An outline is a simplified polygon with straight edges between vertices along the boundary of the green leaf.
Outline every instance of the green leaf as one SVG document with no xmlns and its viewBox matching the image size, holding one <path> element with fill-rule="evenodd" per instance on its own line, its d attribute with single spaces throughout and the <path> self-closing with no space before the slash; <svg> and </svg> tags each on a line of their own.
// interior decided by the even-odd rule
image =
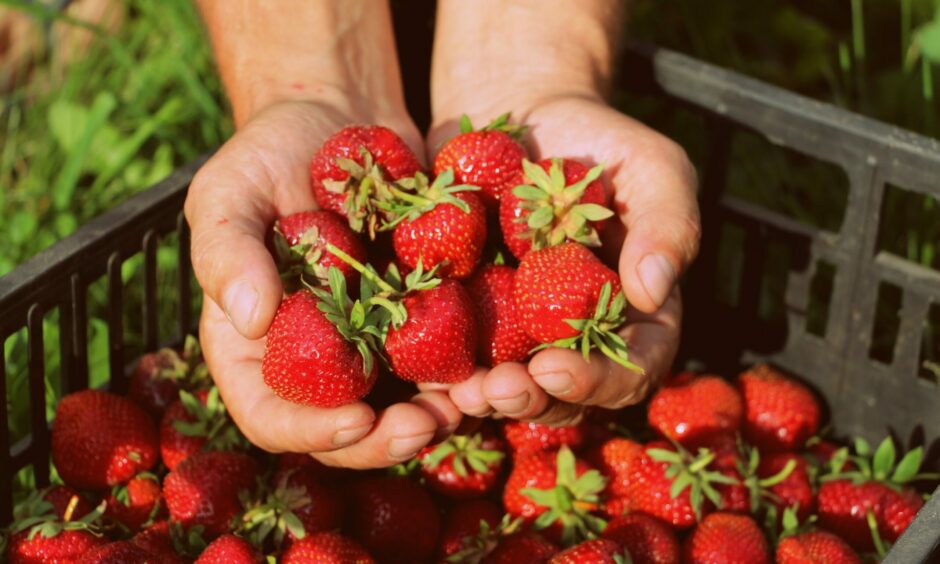
<svg viewBox="0 0 940 564">
<path fill-rule="evenodd" d="M 865 457 L 870 455 L 872 451 L 869 443 L 865 439 L 861 437 L 857 437 L 854 442 L 855 451 L 857 455 Z"/>
<path fill-rule="evenodd" d="M 530 229 L 539 229 L 548 225 L 551 224 L 554 217 L 554 209 L 550 206 L 544 206 L 536 210 L 530 214 L 527 219 L 527 224 Z"/>
<path fill-rule="evenodd" d="M 512 190 L 513 195 L 523 200 L 532 201 L 546 201 L 550 199 L 550 196 L 544 191 L 534 186 L 522 184 L 514 187 Z"/>
<path fill-rule="evenodd" d="M 921 26 L 915 31 L 914 38 L 924 58 L 935 64 L 940 64 L 940 11 L 938 11 L 933 20 Z"/>
<path fill-rule="evenodd" d="M 660 462 L 676 463 L 681 462 L 681 457 L 678 453 L 666 449 L 654 448 L 646 449 L 646 453 L 654 460 Z"/>
<path fill-rule="evenodd" d="M 671 498 L 676 499 L 681 493 L 681 492 L 691 485 L 694 479 L 692 475 L 687 473 L 683 473 L 674 480 L 670 487 L 669 493 Z"/>
<path fill-rule="evenodd" d="M 468 115 L 467 114 L 463 114 L 460 119 L 460 133 L 469 133 L 474 131 L 472 123 Z"/>
<path fill-rule="evenodd" d="M 92 149 L 94 136 L 103 125 L 117 106 L 117 100 L 111 92 L 104 91 L 98 93 L 92 105 L 88 118 L 79 134 L 74 151 L 69 153 L 64 164 L 60 169 L 51 189 L 52 201 L 55 209 L 60 210 L 67 208 L 71 202 L 86 159 Z"/>
<path fill-rule="evenodd" d="M 892 471 L 895 463 L 896 455 L 895 447 L 892 438 L 889 436 L 882 441 L 875 452 L 872 462 L 873 477 L 877 480 L 883 480 L 887 478 Z"/>
<path fill-rule="evenodd" d="M 915 477 L 921 465 L 923 457 L 923 447 L 918 447 L 908 452 L 900 461 L 897 465 L 891 477 L 891 481 L 898 484 L 903 484 L 908 482 Z"/>
<path fill-rule="evenodd" d="M 590 221 L 601 221 L 609 218 L 615 215 L 613 211 L 601 205 L 590 203 L 585 204 L 580 204 L 573 207 L 572 210 L 584 217 Z"/>
</svg>

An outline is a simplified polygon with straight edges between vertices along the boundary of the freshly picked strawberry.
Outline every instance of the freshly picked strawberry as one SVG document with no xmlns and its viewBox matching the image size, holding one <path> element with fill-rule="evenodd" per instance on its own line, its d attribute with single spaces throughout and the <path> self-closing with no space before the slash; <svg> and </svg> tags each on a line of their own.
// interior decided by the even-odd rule
<svg viewBox="0 0 940 564">
<path fill-rule="evenodd" d="M 540 160 L 537 164 L 524 159 L 522 165 L 524 174 L 520 175 L 519 185 L 504 193 L 500 203 L 500 223 L 506 245 L 517 258 L 521 259 L 531 250 L 537 250 L 570 241 L 589 246 L 600 246 L 601 242 L 598 234 L 604 220 L 613 216 L 613 212 L 606 207 L 607 196 L 600 179 L 604 167 L 600 165 L 589 169 L 578 161 L 557 158 Z"/>
<path fill-rule="evenodd" d="M 604 520 L 592 514 L 600 508 L 600 495 L 607 483 L 603 476 L 586 462 L 576 458 L 569 448 L 563 447 L 557 454 L 549 452 L 538 453 L 517 460 L 506 484 L 503 496 L 504 509 L 512 517 L 521 517 L 525 522 L 544 532 L 550 539 L 559 541 L 566 547 L 602 531 L 605 525 Z"/>
<path fill-rule="evenodd" d="M 320 532 L 306 537 L 293 543 L 280 557 L 279 562 L 285 564 L 336 563 L 349 564 L 375 564 L 375 561 L 366 549 L 353 540 L 335 532 Z"/>
<path fill-rule="evenodd" d="M 5 553 L 0 552 L 10 564 L 30 564 L 38 562 L 72 562 L 99 546 L 109 542 L 101 534 L 99 524 L 104 508 L 104 504 L 79 519 L 73 514 L 78 499 L 76 497 L 63 517 L 57 515 L 51 502 L 45 500 L 39 492 L 33 492 L 28 498 L 18 505 L 14 513 L 14 521 L 10 529 Z"/>
<path fill-rule="evenodd" d="M 547 540 L 541 535 L 532 531 L 523 531 L 503 538 L 493 550 L 483 559 L 482 564 L 519 564 L 523 562 L 534 564 L 543 564 L 560 550 L 557 546 Z"/>
<path fill-rule="evenodd" d="M 605 442 L 597 449 L 589 453 L 589 459 L 594 465 L 607 479 L 607 487 L 604 494 L 608 499 L 624 498 L 630 496 L 633 479 L 633 473 L 637 467 L 638 462 L 637 458 L 646 456 L 646 449 L 642 444 L 633 440 L 621 437 L 614 437 Z M 616 510 L 611 516 L 620 515 Z"/>
<path fill-rule="evenodd" d="M 40 494 L 42 499 L 52 505 L 52 510 L 58 518 L 66 521 L 79 519 L 92 512 L 94 508 L 83 495 L 72 488 L 64 485 L 51 485 L 43 490 Z"/>
<path fill-rule="evenodd" d="M 212 451 L 200 451 L 187 458 L 164 479 L 163 494 L 172 520 L 187 528 L 199 525 L 203 527 L 206 540 L 210 540 L 228 531 L 231 521 L 241 509 L 239 495 L 241 491 L 253 488 L 258 474 L 258 465 L 249 455 L 238 452 Z"/>
<path fill-rule="evenodd" d="M 793 379 L 786 376 L 766 365 L 758 365 L 740 375 L 737 384 L 744 400 L 744 435 L 748 442 L 756 446 L 763 451 L 791 451 L 801 449 L 808 439 L 818 432 L 820 417 L 820 406 L 813 393 L 807 387 Z"/>
<path fill-rule="evenodd" d="M 367 232 L 373 238 L 381 213 L 376 204 L 386 196 L 389 182 L 412 176 L 422 169 L 416 156 L 404 141 L 386 127 L 354 125 L 342 129 L 328 138 L 314 156 L 311 163 L 311 183 L 314 196 L 320 208 L 338 213 L 348 219 L 350 227 L 357 233 Z"/>
<path fill-rule="evenodd" d="M 466 287 L 477 309 L 479 325 L 478 360 L 486 366 L 494 366 L 504 362 L 524 362 L 539 343 L 527 335 L 522 326 L 515 302 L 513 288 L 516 270 L 509 266 L 497 264 L 488 264 L 481 267 L 468 282 Z"/>
<path fill-rule="evenodd" d="M 434 554 L 440 529 L 440 519 L 437 508 L 429 494 L 418 484 L 405 477 L 378 477 L 362 479 L 351 487 L 347 527 L 352 536 L 381 562 L 428 562 Z"/>
<path fill-rule="evenodd" d="M 260 564 L 265 562 L 263 555 L 246 540 L 232 534 L 224 534 L 209 544 L 196 560 L 194 564 Z"/>
<path fill-rule="evenodd" d="M 683 545 L 683 561 L 692 564 L 710 564 L 716 562 L 751 564 L 770 563 L 770 556 L 767 542 L 759 526 L 749 516 L 720 512 L 708 515 L 696 527 Z"/>
<path fill-rule="evenodd" d="M 504 113 L 481 129 L 475 129 L 467 116 L 463 116 L 460 123 L 460 134 L 447 141 L 436 155 L 433 165 L 434 174 L 438 175 L 449 169 L 454 171 L 455 181 L 481 187 L 480 197 L 489 209 L 496 210 L 503 195 L 517 185 L 522 169 L 522 160 L 527 157 L 526 149 L 518 142 L 526 128 L 508 123 L 510 113 Z"/>
<path fill-rule="evenodd" d="M 547 563 L 551 564 L 622 564 L 629 561 L 630 556 L 621 545 L 610 539 L 603 538 L 584 541 L 564 551 L 554 555 Z"/>
<path fill-rule="evenodd" d="M 665 385 L 653 395 L 648 408 L 648 419 L 650 426 L 665 438 L 676 441 L 689 448 L 701 446 L 704 441 L 715 435 L 739 432 L 743 418 L 743 404 L 741 396 L 733 386 L 719 376 L 709 375 L 697 376 L 691 373 L 684 373 L 667 381 Z"/>
<path fill-rule="evenodd" d="M 610 521 L 601 536 L 614 541 L 627 550 L 630 556 L 630 561 L 634 564 L 678 564 L 680 560 L 680 547 L 674 531 L 669 525 L 651 516 L 641 512 L 636 512 L 619 516 Z"/>
<path fill-rule="evenodd" d="M 201 449 L 218 450 L 247 449 L 248 443 L 229 416 L 217 389 L 214 385 L 211 389 L 198 391 L 193 395 L 181 389 L 178 399 L 165 412 L 160 425 L 160 450 L 162 459 L 167 468 L 172 471 L 187 457 Z"/>
<path fill-rule="evenodd" d="M 777 564 L 861 564 L 862 560 L 845 541 L 836 535 L 823 531 L 810 531 L 786 537 L 781 540 L 777 546 L 775 556 Z"/>
<path fill-rule="evenodd" d="M 514 458 L 521 458 L 533 453 L 544 452 L 554 452 L 565 446 L 576 452 L 580 450 L 586 441 L 587 424 L 583 422 L 576 425 L 564 426 L 552 426 L 540 423 L 519 421 L 511 419 L 504 419 L 502 426 L 502 430 Z"/>
<path fill-rule="evenodd" d="M 453 435 L 440 444 L 423 449 L 417 456 L 427 487 L 438 493 L 454 499 L 469 499 L 483 496 L 494 489 L 502 472 L 505 455 L 503 442 L 497 437 L 479 432 L 472 435 Z"/>
<path fill-rule="evenodd" d="M 169 405 L 177 399 L 180 388 L 194 388 L 209 380 L 207 371 L 201 361 L 201 352 L 198 341 L 192 336 L 187 336 L 182 353 L 170 348 L 166 348 L 141 356 L 129 381 L 128 397 L 143 408 L 153 417 L 158 420 Z"/>
<path fill-rule="evenodd" d="M 303 280 L 312 285 L 325 285 L 329 284 L 328 273 L 330 267 L 338 268 L 346 280 L 348 287 L 356 287 L 359 282 L 359 272 L 324 249 L 327 243 L 334 245 L 363 263 L 367 260 L 366 249 L 358 237 L 341 217 L 331 211 L 305 211 L 295 213 L 278 219 L 273 229 L 275 254 L 282 277 L 286 282 L 293 283 Z"/>
<path fill-rule="evenodd" d="M 265 383 L 280 397 L 295 403 L 320 407 L 335 407 L 359 400 L 369 392 L 375 383 L 377 371 L 374 355 L 380 346 L 379 321 L 382 312 L 368 308 L 360 301 L 353 302 L 348 295 L 344 278 L 336 266 L 329 269 L 329 289 L 301 290 L 285 298 L 279 306 L 267 335 L 266 346 L 261 368 Z"/>
<path fill-rule="evenodd" d="M 602 263 L 589 249 L 578 243 L 564 243 L 528 253 L 522 260 L 514 280 L 514 297 L 523 327 L 528 334 L 546 347 L 570 348 L 583 351 L 586 358 L 590 348 L 596 348 L 611 359 L 625 367 L 640 372 L 641 368 L 629 361 L 626 344 L 616 332 L 625 322 L 626 300 L 617 274 Z"/>
<path fill-rule="evenodd" d="M 103 490 L 128 480 L 139 473 L 150 470 L 158 458 L 158 437 L 153 421 L 145 411 L 129 399 L 106 392 L 94 390 L 84 390 L 64 397 L 58 405 L 52 428 L 52 459 L 63 481 L 76 489 Z"/>
<path fill-rule="evenodd" d="M 438 547 L 437 556 L 444 561 L 478 561 L 495 545 L 501 528 L 500 523 L 503 517 L 501 508 L 490 500 L 478 499 L 461 502 L 451 507 L 447 512 L 443 521 Z"/>
<path fill-rule="evenodd" d="M 158 477 L 146 471 L 134 477 L 125 484 L 121 484 L 114 487 L 107 499 L 107 505 L 105 516 L 124 526 L 128 531 L 135 532 L 158 519 L 165 516 L 166 508 L 162 498 L 161 487 Z"/>
<path fill-rule="evenodd" d="M 141 547 L 129 541 L 117 541 L 101 545 L 89 551 L 76 560 L 77 564 L 123 564 L 133 562 L 147 562 L 154 557 Z"/>
</svg>

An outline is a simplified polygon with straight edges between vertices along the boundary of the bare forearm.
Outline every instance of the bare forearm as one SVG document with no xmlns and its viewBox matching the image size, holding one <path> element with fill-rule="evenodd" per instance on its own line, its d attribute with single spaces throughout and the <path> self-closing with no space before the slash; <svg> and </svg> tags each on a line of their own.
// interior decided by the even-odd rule
<svg viewBox="0 0 940 564">
<path fill-rule="evenodd" d="M 268 105 L 285 100 L 325 100 L 352 114 L 362 114 L 362 107 L 368 106 L 371 113 L 388 114 L 403 111 L 404 106 L 393 34 L 387 2 L 383 0 L 280 0 L 273 2 L 258 0 L 197 0 L 210 36 L 224 83 L 232 103 L 236 121 L 239 125 Z"/>
</svg>

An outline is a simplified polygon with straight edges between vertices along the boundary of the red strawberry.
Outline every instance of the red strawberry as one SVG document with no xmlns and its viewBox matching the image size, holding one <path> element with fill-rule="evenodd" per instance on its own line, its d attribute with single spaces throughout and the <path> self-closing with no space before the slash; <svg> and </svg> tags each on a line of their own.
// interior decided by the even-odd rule
<svg viewBox="0 0 940 564">
<path fill-rule="evenodd" d="M 61 478 L 66 484 L 79 489 L 103 490 L 128 480 L 138 473 L 148 471 L 157 462 L 158 438 L 154 424 L 145 411 L 129 399 L 106 392 L 91 390 L 84 390 L 64 397 L 58 406 L 52 428 L 52 458 Z"/>
<path fill-rule="evenodd" d="M 600 246 L 599 232 L 605 219 L 611 217 L 614 213 L 605 207 L 607 199 L 600 177 L 604 167 L 598 166 L 591 169 L 576 161 L 568 159 L 544 159 L 535 164 L 527 160 L 522 163 L 524 173 L 519 176 L 519 184 L 503 195 L 500 204 L 500 223 L 506 245 L 517 258 L 521 259 L 531 250 L 537 250 L 569 241 L 573 241 L 590 246 Z"/>
<path fill-rule="evenodd" d="M 683 549 L 683 561 L 692 564 L 721 562 L 723 563 L 758 564 L 770 562 L 768 544 L 757 524 L 748 516 L 720 512 L 707 515 L 686 540 Z"/>
<path fill-rule="evenodd" d="M 735 388 L 719 376 L 706 375 L 697 377 L 690 373 L 668 380 L 665 386 L 655 393 L 650 402 L 648 409 L 648 420 L 651 426 L 663 436 L 676 441 L 688 447 L 698 447 L 711 436 L 726 433 L 735 433 L 740 430 L 743 417 L 743 404 L 741 396 Z"/>
<path fill-rule="evenodd" d="M 765 451 L 790 451 L 802 448 L 806 441 L 818 431 L 820 417 L 820 407 L 813 393 L 801 383 L 785 376 L 766 365 L 759 365 L 740 375 L 738 382 L 738 387 L 744 399 L 745 420 L 744 425 L 744 436 L 750 443 Z"/>
<path fill-rule="evenodd" d="M 115 487 L 107 499 L 106 515 L 121 524 L 133 533 L 140 530 L 147 522 L 151 522 L 161 517 L 165 517 L 166 509 L 162 499 L 161 488 L 158 478 L 151 474 L 145 473 L 134 477 L 127 483 Z"/>
<path fill-rule="evenodd" d="M 394 180 L 412 176 L 422 168 L 419 161 L 407 144 L 391 130 L 381 126 L 368 126 L 354 125 L 342 129 L 328 138 L 314 156 L 311 163 L 311 181 L 314 197 L 321 208 L 338 213 L 347 218 L 352 229 L 357 232 L 367 231 L 373 235 L 379 218 L 376 203 L 381 197 L 385 181 Z"/>
<path fill-rule="evenodd" d="M 884 540 L 892 543 L 896 542 L 913 520 L 917 513 L 924 505 L 924 498 L 915 491 L 908 489 L 903 489 L 899 492 L 888 488 L 882 501 L 883 508 L 881 517 L 878 521 L 880 534 Z"/>
<path fill-rule="evenodd" d="M 202 524 L 207 540 L 227 532 L 232 519 L 241 509 L 239 493 L 254 486 L 258 471 L 256 461 L 246 454 L 238 452 L 200 451 L 190 456 L 164 479 L 163 493 L 172 521 L 178 521 L 186 528 Z"/>
<path fill-rule="evenodd" d="M 865 482 L 857 485 L 848 480 L 840 479 L 824 482 L 820 486 L 817 498 L 819 525 L 824 528 L 838 535 L 859 551 L 871 551 L 874 547 L 872 536 L 867 520 L 867 513 L 872 512 L 877 520 L 883 514 L 884 500 L 889 487 L 876 482 Z"/>
<path fill-rule="evenodd" d="M 772 504 L 776 507 L 777 515 L 781 517 L 785 508 L 795 506 L 797 521 L 802 522 L 808 519 L 815 509 L 815 496 L 806 459 L 798 455 L 790 453 L 778 453 L 762 456 L 757 472 L 758 477 L 765 480 L 778 475 L 785 470 L 788 464 L 793 464 L 792 471 L 778 482 L 767 486 L 767 490 Z"/>
<path fill-rule="evenodd" d="M 523 562 L 527 564 L 541 564 L 545 562 L 559 551 L 558 547 L 537 533 L 530 531 L 525 531 L 507 537 L 501 540 L 495 549 L 483 559 L 482 564 L 519 564 Z"/>
<path fill-rule="evenodd" d="M 246 540 L 231 534 L 224 534 L 209 544 L 196 560 L 194 564 L 259 564 L 265 561 L 263 556 Z"/>
<path fill-rule="evenodd" d="M 436 507 L 428 492 L 415 482 L 403 477 L 378 477 L 364 479 L 352 486 L 348 507 L 349 511 L 348 529 L 353 537 L 381 562 L 422 562 L 430 560 L 436 547 L 440 526 L 440 518 Z"/>
<path fill-rule="evenodd" d="M 52 505 L 52 510 L 58 518 L 67 521 L 76 520 L 80 519 L 93 511 L 94 507 L 77 491 L 67 486 L 61 485 L 52 485 L 45 489 L 42 495 L 42 499 Z"/>
<path fill-rule="evenodd" d="M 154 557 L 155 564 L 182 564 L 183 558 L 177 554 L 171 534 L 171 528 L 168 520 L 159 521 L 137 533 L 130 541 L 142 548 Z"/>
<path fill-rule="evenodd" d="M 505 438 L 514 457 L 523 457 L 533 453 L 542 452 L 553 452 L 558 450 L 563 446 L 567 446 L 574 451 L 580 450 L 586 439 L 587 426 L 583 422 L 576 425 L 566 426 L 552 426 L 544 424 L 506 419 L 502 427 Z"/>
<path fill-rule="evenodd" d="M 606 494 L 609 498 L 621 498 L 630 495 L 633 475 L 637 462 L 637 457 L 646 456 L 645 448 L 642 444 L 626 438 L 616 437 L 604 442 L 596 452 L 591 452 L 591 460 L 600 472 L 608 478 Z"/>
<path fill-rule="evenodd" d="M 605 479 L 585 461 L 576 459 L 570 449 L 564 447 L 556 453 L 544 452 L 517 459 L 504 489 L 503 504 L 507 513 L 512 517 L 521 517 L 525 522 L 544 530 L 551 540 L 560 540 L 565 545 L 570 545 L 602 530 L 605 522 L 592 514 L 600 505 L 599 495 L 605 487 Z"/>
<path fill-rule="evenodd" d="M 861 560 L 848 544 L 836 535 L 823 531 L 811 531 L 783 538 L 779 543 L 776 550 L 776 564 L 862 564 Z"/>
<path fill-rule="evenodd" d="M 505 455 L 503 443 L 498 437 L 479 433 L 470 436 L 462 435 L 453 435 L 442 443 L 422 450 L 417 457 L 421 464 L 421 472 L 429 489 L 453 499 L 468 499 L 482 496 L 494 490 L 501 475 Z"/>
<path fill-rule="evenodd" d="M 608 539 L 594 539 L 583 542 L 555 555 L 549 560 L 549 564 L 617 564 L 623 562 L 625 557 L 624 550 L 618 543 Z"/>
<path fill-rule="evenodd" d="M 262 371 L 265 383 L 281 397 L 292 402 L 320 407 L 335 407 L 356 401 L 366 395 L 375 383 L 377 367 L 372 354 L 378 347 L 377 337 L 368 333 L 371 316 L 367 315 L 359 318 L 351 313 L 355 308 L 345 291 L 345 282 L 337 269 L 331 269 L 330 292 L 319 289 L 314 291 L 302 290 L 285 298 L 279 306 L 267 335 L 266 348 L 262 363 Z"/>
<path fill-rule="evenodd" d="M 346 280 L 349 287 L 356 288 L 359 281 L 359 274 L 354 268 L 326 250 L 325 245 L 330 243 L 363 263 L 367 260 L 366 249 L 358 237 L 341 217 L 331 211 L 303 211 L 279 218 L 274 227 L 274 243 L 279 266 L 284 276 L 291 278 L 306 274 L 306 279 L 314 283 L 324 285 L 328 284 L 328 272 L 330 267 L 338 268 Z"/>
<path fill-rule="evenodd" d="M 320 532 L 306 537 L 293 543 L 280 557 L 281 564 L 317 564 L 324 563 L 361 564 L 375 564 L 375 560 L 370 555 L 366 549 L 351 539 L 334 532 Z"/>
<path fill-rule="evenodd" d="M 473 550 L 476 555 L 476 542 L 479 537 L 484 536 L 490 531 L 496 531 L 498 527 L 503 514 L 499 506 L 488 500 L 482 499 L 462 502 L 452 507 L 447 513 L 443 522 L 437 553 L 438 557 L 444 560 L 458 553 L 469 554 L 464 552 Z"/>
<path fill-rule="evenodd" d="M 481 187 L 480 196 L 489 209 L 498 209 L 500 198 L 517 184 L 522 170 L 522 161 L 527 155 L 526 150 L 517 140 L 525 128 L 508 124 L 509 113 L 500 116 L 484 128 L 475 131 L 466 116 L 461 120 L 461 133 L 444 143 L 434 160 L 433 167 L 434 173 L 438 175 L 449 169 L 453 169 L 456 182 Z"/>
<path fill-rule="evenodd" d="M 167 348 L 146 354 L 141 357 L 130 378 L 128 393 L 128 397 L 143 408 L 155 419 L 159 419 L 168 405 L 176 399 L 182 382 L 191 368 L 176 350 Z"/>
<path fill-rule="evenodd" d="M 624 322 L 625 298 L 622 292 L 618 275 L 602 263 L 589 249 L 577 243 L 564 243 L 528 253 L 522 260 L 516 274 L 514 284 L 514 297 L 523 327 L 528 334 L 539 342 L 559 347 L 585 350 L 588 345 L 599 347 L 604 354 L 624 366 L 636 370 L 641 370 L 629 362 L 625 343 L 615 332 Z"/>
<path fill-rule="evenodd" d="M 228 415 L 217 388 L 213 387 L 208 390 L 202 390 L 192 394 L 185 391 L 180 392 L 179 399 L 166 410 L 160 426 L 160 448 L 162 460 L 168 469 L 172 471 L 187 457 L 201 449 L 216 450 L 227 450 L 246 447 L 246 442 Z"/>
<path fill-rule="evenodd" d="M 75 518 L 74 512 L 78 503 L 76 498 L 69 502 L 71 509 L 66 509 L 64 518 L 59 516 L 51 501 L 47 501 L 40 492 L 33 491 L 22 503 L 18 504 L 14 513 L 15 520 L 10 529 L 6 544 L 6 553 L 0 552 L 0 558 L 13 564 L 29 564 L 45 562 L 75 562 L 82 556 L 95 548 L 108 542 L 99 532 L 98 523 L 104 507 L 100 507 L 80 518 Z M 0 543 L 0 551 L 4 545 Z"/>
<path fill-rule="evenodd" d="M 10 564 L 33 564 L 45 562 L 75 562 L 83 555 L 106 543 L 106 539 L 84 530 L 64 530 L 48 537 L 38 533 L 31 538 L 28 529 L 14 534 L 10 537 L 6 556 Z"/>
<path fill-rule="evenodd" d="M 486 366 L 494 366 L 504 362 L 524 362 L 529 356 L 531 350 L 536 347 L 539 343 L 527 335 L 522 327 L 520 318 L 517 312 L 513 292 L 515 269 L 504 265 L 487 264 L 480 268 L 467 284 L 467 289 L 477 309 L 479 323 L 478 360 Z"/>
<path fill-rule="evenodd" d="M 675 534 L 669 525 L 644 513 L 637 512 L 618 517 L 610 521 L 604 530 L 602 536 L 617 542 L 628 551 L 633 564 L 678 564 L 680 560 L 680 553 L 679 544 Z"/>
<path fill-rule="evenodd" d="M 485 207 L 478 197 L 469 190 L 473 187 L 462 185 L 452 186 L 453 171 L 445 171 L 429 185 L 427 177 L 419 173 L 412 179 L 403 180 L 402 185 L 412 189 L 415 193 L 407 193 L 393 188 L 398 197 L 385 207 L 390 218 L 384 229 L 395 227 L 392 236 L 396 256 L 409 268 L 416 268 L 419 262 L 427 269 L 438 267 L 438 273 L 442 276 L 459 279 L 467 278 L 475 269 L 481 257 L 487 234 L 486 215 Z"/>
<path fill-rule="evenodd" d="M 78 564 L 124 564 L 136 562 L 148 562 L 153 556 L 143 548 L 128 541 L 118 541 L 102 545 L 95 548 L 86 553 L 74 562 Z"/>
</svg>

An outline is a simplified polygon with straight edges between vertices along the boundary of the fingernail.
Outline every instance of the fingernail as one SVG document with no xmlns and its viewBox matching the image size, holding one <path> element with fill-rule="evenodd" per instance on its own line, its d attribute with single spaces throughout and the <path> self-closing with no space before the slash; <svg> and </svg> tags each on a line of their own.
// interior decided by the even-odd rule
<svg viewBox="0 0 940 564">
<path fill-rule="evenodd" d="M 332 440 L 334 446 L 339 447 L 343 447 L 356 442 L 368 433 L 372 427 L 372 423 L 360 426 L 341 430 L 335 433 Z"/>
<path fill-rule="evenodd" d="M 406 459 L 411 458 L 417 454 L 420 449 L 430 442 L 434 435 L 432 432 L 416 436 L 401 438 L 393 438 L 388 441 L 388 453 L 390 457 L 397 459 Z"/>
<path fill-rule="evenodd" d="M 234 326 L 240 331 L 244 331 L 253 321 L 258 301 L 258 293 L 252 284 L 244 280 L 240 280 L 231 285 L 223 297 L 223 305 L 226 315 Z"/>
<path fill-rule="evenodd" d="M 552 373 L 534 374 L 533 378 L 539 386 L 549 393 L 558 394 L 564 393 L 570 391 L 574 386 L 574 381 L 572 375 L 567 372 L 550 372 Z"/>
<path fill-rule="evenodd" d="M 659 306 L 665 302 L 676 282 L 676 272 L 672 265 L 663 255 L 651 254 L 641 260 L 637 268 L 638 275 L 646 291 L 652 300 Z"/>
<path fill-rule="evenodd" d="M 530 395 L 526 392 L 511 398 L 495 400 L 491 400 L 490 403 L 494 408 L 503 414 L 511 417 L 517 415 L 521 414 L 528 408 L 530 401 Z"/>
</svg>

